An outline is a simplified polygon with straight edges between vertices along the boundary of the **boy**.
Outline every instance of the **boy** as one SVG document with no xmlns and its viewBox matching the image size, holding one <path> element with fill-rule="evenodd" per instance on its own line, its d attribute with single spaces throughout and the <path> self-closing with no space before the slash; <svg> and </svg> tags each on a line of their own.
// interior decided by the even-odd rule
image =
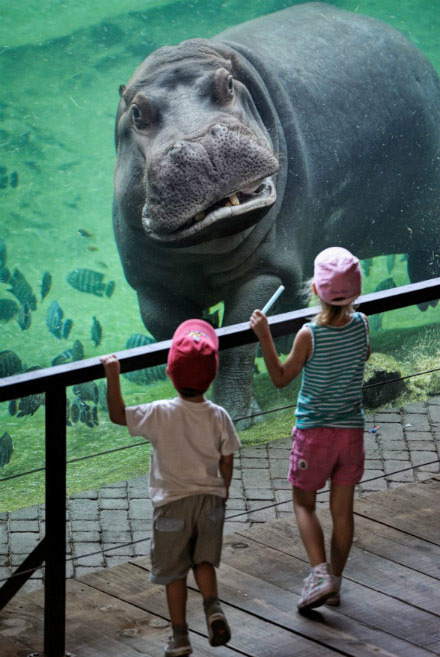
<svg viewBox="0 0 440 657">
<path fill-rule="evenodd" d="M 165 585 L 168 605 L 173 630 L 165 649 L 165 657 L 177 657 L 192 653 L 186 621 L 187 573 L 191 567 L 203 599 L 210 644 L 214 646 L 225 645 L 232 634 L 219 602 L 215 569 L 220 563 L 225 506 L 233 471 L 233 452 L 241 446 L 232 421 L 226 410 L 205 399 L 204 394 L 217 374 L 218 364 L 218 338 L 212 326 L 203 320 L 193 319 L 182 323 L 174 334 L 168 358 L 167 372 L 178 394 L 175 399 L 158 401 L 133 407 L 126 407 L 121 394 L 118 359 L 113 354 L 101 357 L 108 383 L 107 395 L 110 419 L 115 423 L 128 426 L 130 434 L 147 438 L 152 444 L 150 475 L 150 494 L 154 510 L 151 549 L 151 581 Z"/>
</svg>

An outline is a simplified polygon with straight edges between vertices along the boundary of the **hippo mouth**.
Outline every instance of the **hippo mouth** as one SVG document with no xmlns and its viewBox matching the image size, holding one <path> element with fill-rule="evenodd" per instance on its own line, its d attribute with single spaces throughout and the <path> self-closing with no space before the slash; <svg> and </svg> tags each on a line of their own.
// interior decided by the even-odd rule
<svg viewBox="0 0 440 657">
<path fill-rule="evenodd" d="M 142 217 L 143 226 L 150 239 L 155 242 L 170 247 L 190 246 L 213 239 L 230 235 L 240 232 L 259 222 L 276 200 L 276 188 L 273 180 L 271 176 L 249 184 L 242 188 L 227 194 L 220 200 L 215 202 L 204 210 L 197 213 L 172 233 L 160 233 L 154 230 L 144 209 Z"/>
</svg>

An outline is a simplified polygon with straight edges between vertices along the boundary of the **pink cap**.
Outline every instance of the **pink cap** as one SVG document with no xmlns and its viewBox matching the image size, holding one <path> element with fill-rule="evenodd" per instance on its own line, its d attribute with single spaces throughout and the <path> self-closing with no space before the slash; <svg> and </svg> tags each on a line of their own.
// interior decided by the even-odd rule
<svg viewBox="0 0 440 657">
<path fill-rule="evenodd" d="M 314 283 L 319 297 L 328 304 L 341 306 L 350 304 L 360 295 L 362 278 L 360 264 L 358 258 L 345 249 L 340 247 L 330 247 L 319 253 L 315 259 L 314 264 Z"/>
<path fill-rule="evenodd" d="M 190 319 L 183 322 L 175 331 L 168 357 L 167 368 L 168 374 L 177 390 L 182 391 L 188 390 L 202 393 L 206 391 L 217 374 L 218 366 L 218 337 L 212 326 L 204 320 Z"/>
</svg>

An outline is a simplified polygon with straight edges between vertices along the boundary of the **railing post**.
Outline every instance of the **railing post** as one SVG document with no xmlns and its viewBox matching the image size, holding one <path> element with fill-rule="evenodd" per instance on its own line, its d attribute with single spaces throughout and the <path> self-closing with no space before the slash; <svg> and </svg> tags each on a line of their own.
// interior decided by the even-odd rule
<svg viewBox="0 0 440 657">
<path fill-rule="evenodd" d="M 66 390 L 64 386 L 51 387 L 47 390 L 45 403 L 46 425 L 46 502 L 45 507 L 46 531 L 45 607 L 44 612 L 44 649 L 46 657 L 65 657 L 66 584 L 66 568 L 65 563 L 66 541 Z"/>
</svg>

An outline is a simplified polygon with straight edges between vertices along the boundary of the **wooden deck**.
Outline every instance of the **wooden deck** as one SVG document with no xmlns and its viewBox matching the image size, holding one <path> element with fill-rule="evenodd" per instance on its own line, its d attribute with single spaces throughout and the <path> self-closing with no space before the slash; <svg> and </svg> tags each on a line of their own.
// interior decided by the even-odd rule
<svg viewBox="0 0 440 657">
<path fill-rule="evenodd" d="M 226 536 L 222 564 L 219 570 L 220 594 L 234 634 L 228 647 L 211 649 L 207 641 L 200 597 L 192 581 L 188 598 L 188 619 L 195 656 L 239 657 L 329 657 L 339 655 L 358 657 L 431 657 L 440 653 L 440 477 L 422 483 L 405 486 L 394 491 L 369 495 L 364 501 L 356 503 L 356 538 L 346 570 L 341 607 L 333 609 L 322 607 L 305 617 L 296 612 L 296 603 L 307 569 L 304 553 L 293 518 L 255 526 L 250 530 Z M 76 580 L 68 580 L 67 636 L 66 649 L 77 657 L 162 657 L 169 626 L 163 587 L 152 585 L 148 580 L 149 560 L 144 558 Z M 31 652 L 42 652 L 42 590 L 25 595 L 17 595 L 0 616 L 0 657 L 23 657 Z M 326 513 L 320 513 L 327 529 Z"/>
</svg>

